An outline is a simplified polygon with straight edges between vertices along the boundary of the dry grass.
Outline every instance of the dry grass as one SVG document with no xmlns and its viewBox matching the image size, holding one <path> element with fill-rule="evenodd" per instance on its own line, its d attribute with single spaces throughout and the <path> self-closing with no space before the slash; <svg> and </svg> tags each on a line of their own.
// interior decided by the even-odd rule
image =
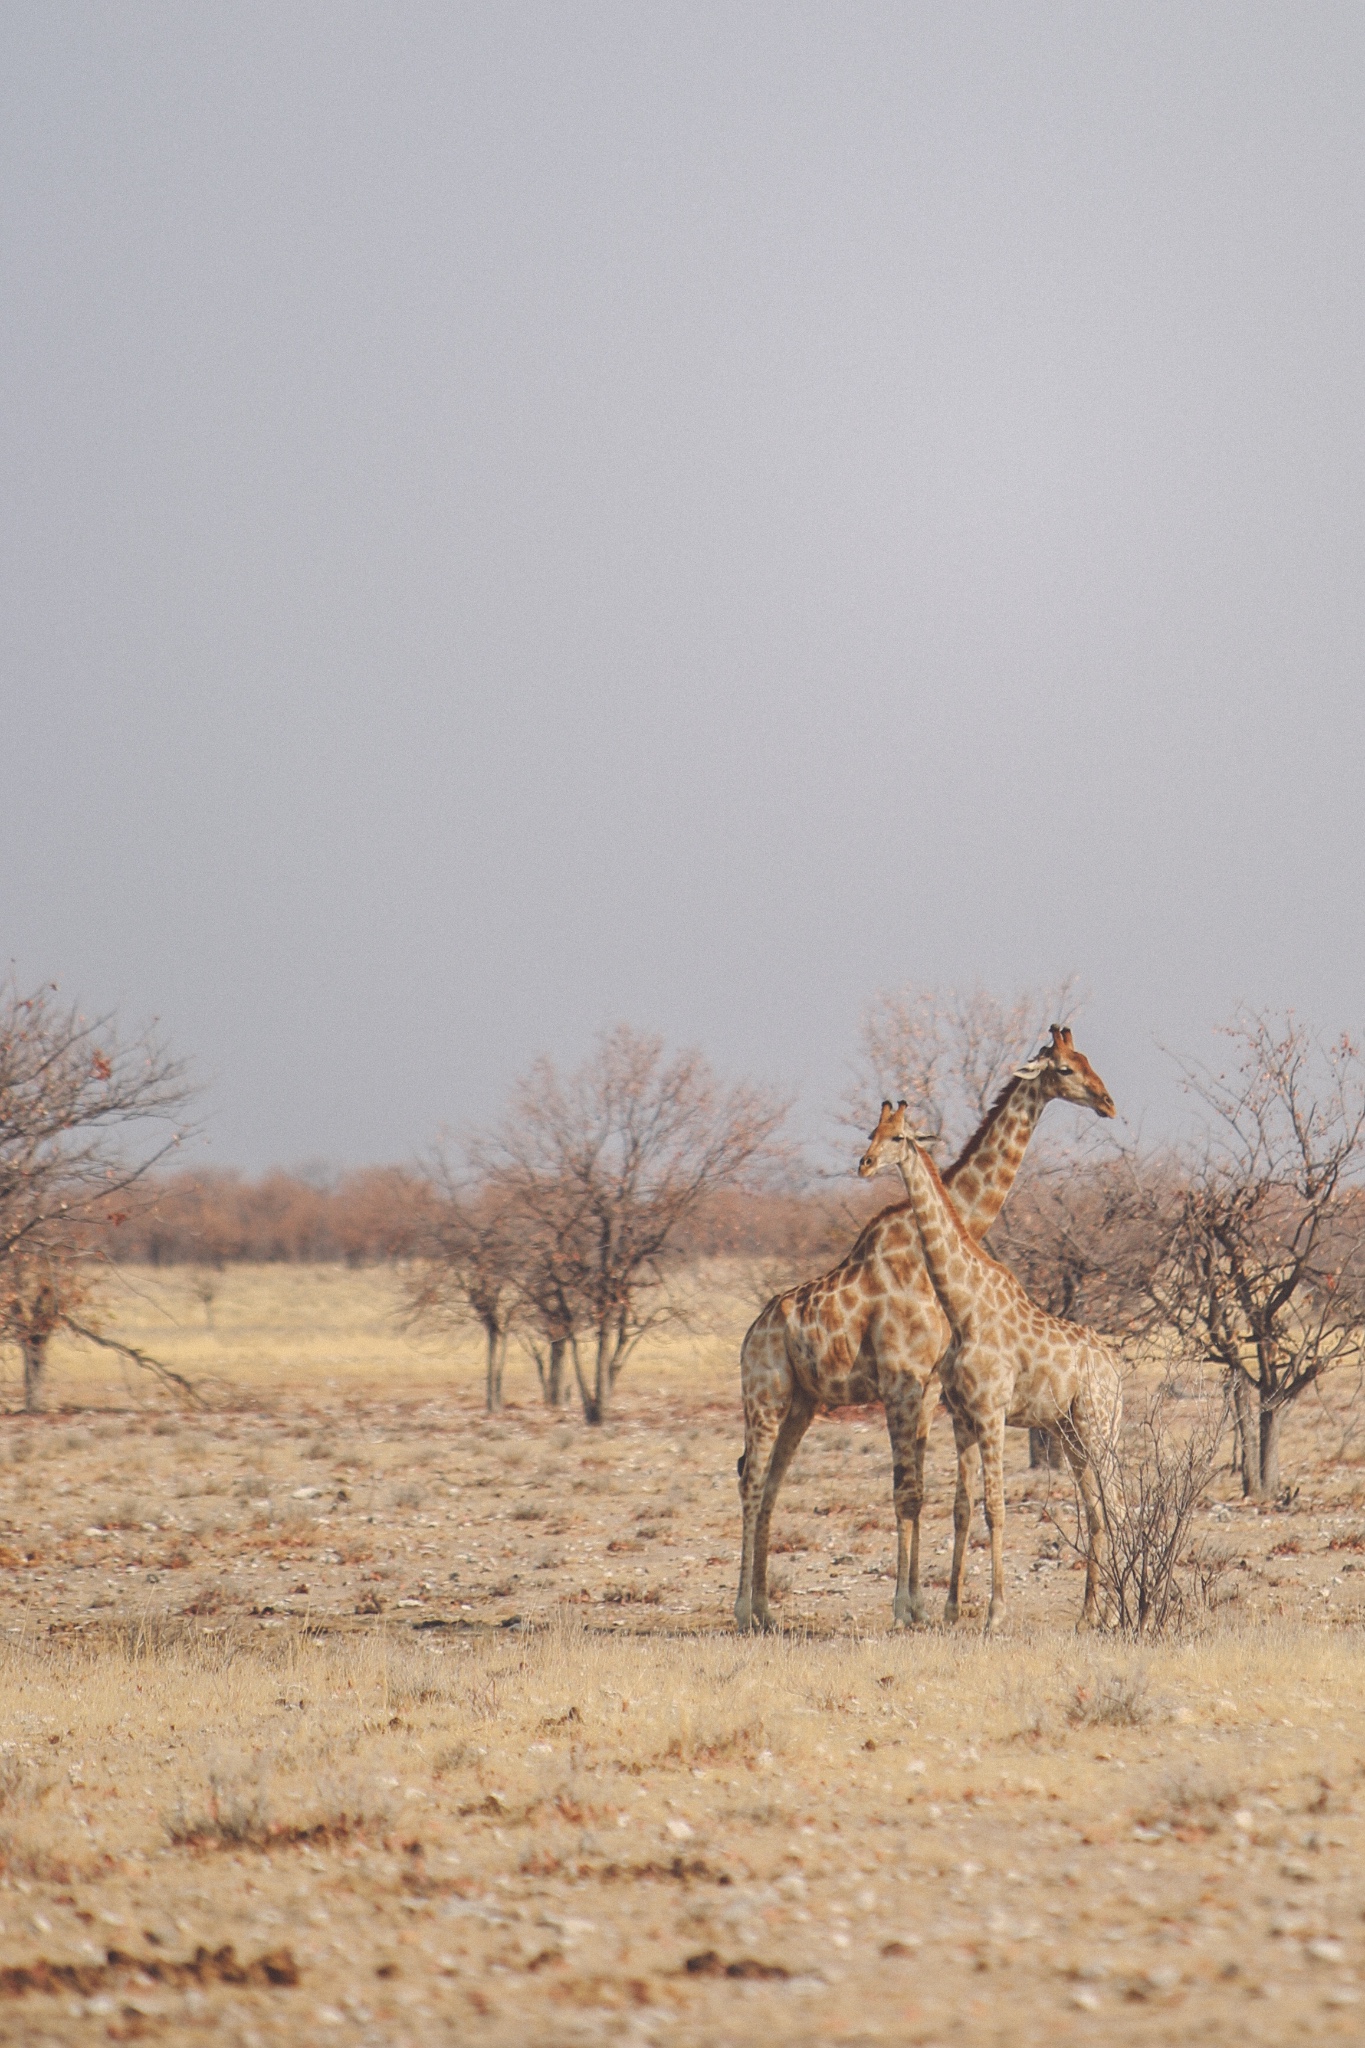
<svg viewBox="0 0 1365 2048">
<path fill-rule="evenodd" d="M 454 1385 L 474 1391 L 482 1385 L 482 1340 L 477 1336 L 406 1332 L 400 1320 L 401 1295 L 392 1268 L 271 1265 L 233 1266 L 212 1275 L 211 1324 L 192 1268 L 118 1268 L 108 1291 L 107 1331 L 202 1383 L 209 1397 L 297 1389 L 336 1394 L 352 1388 L 410 1390 Z M 679 1390 L 692 1384 L 726 1392 L 733 1384 L 738 1343 L 756 1310 L 747 1269 L 717 1260 L 678 1290 L 687 1320 L 659 1338 L 630 1373 L 630 1384 L 648 1391 Z M 54 1341 L 49 1372 L 51 1402 L 122 1403 L 129 1397 L 155 1398 L 149 1376 L 74 1338 Z M 507 1394 L 513 1401 L 539 1398 L 534 1365 L 514 1346 L 507 1370 Z M 17 1357 L 0 1354 L 0 1392 L 15 1400 L 21 1383 Z"/>
<path fill-rule="evenodd" d="M 186 1418 L 92 1363 L 64 1360 L 53 1391 L 71 1412 L 0 1418 L 0 2040 L 337 2043 L 1085 2042 L 1357 2039 L 1365 1891 L 1362 1489 L 1341 1416 L 1304 1409 L 1286 1447 L 1300 1491 L 1290 1514 L 1244 1508 L 1225 1474 L 1201 1528 L 1229 1548 L 1234 1598 L 1192 1640 L 1133 1649 L 1072 1634 L 1080 1587 L 1018 1438 L 1010 1441 L 1010 1632 L 987 1645 L 974 1627 L 891 1637 L 889 1454 L 876 1417 L 818 1424 L 804 1446 L 778 1517 L 787 1634 L 746 1642 L 731 1636 L 739 1427 L 730 1338 L 676 1338 L 623 1383 L 620 1415 L 599 1433 L 527 1405 L 490 1424 L 478 1412 L 478 1359 L 406 1340 L 386 1323 L 383 1275 L 281 1271 L 222 1275 L 213 1332 L 179 1275 L 142 1290 L 136 1339 L 213 1379 L 215 1406 Z M 942 1591 L 949 1538 L 951 1448 L 940 1425 L 930 1450 L 929 1583 Z M 713 1330 L 745 1315 L 735 1290 L 711 1307 Z M 967 1586 L 979 1622 L 987 1562 L 976 1549 Z"/>
<path fill-rule="evenodd" d="M 1280 2041 L 1299 2030 L 1355 2036 L 1362 1893 L 1358 1721 L 1335 1704 L 1359 1697 L 1365 1657 L 1354 1639 L 1260 1630 L 1143 1655 L 1036 1634 L 994 1646 L 969 1638 L 749 1642 L 602 1638 L 569 1616 L 531 1637 L 417 1642 L 376 1632 L 328 1643 L 293 1635 L 265 1646 L 141 1635 L 90 1643 L 16 1642 L 0 1662 L 5 1727 L 3 1961 L 9 1971 L 102 1964 L 111 1950 L 173 1968 L 81 1997 L 25 1989 L 0 2017 L 14 2039 L 84 2040 L 93 2020 L 174 2040 L 212 2021 L 227 2039 L 347 2040 L 986 2040 L 1244 2038 Z M 272 1958 L 276 1982 L 174 1982 L 183 1961 L 228 1947 L 245 1969 Z M 1137 1698 L 1141 1713 L 1086 1712 L 1084 1702 Z"/>
</svg>

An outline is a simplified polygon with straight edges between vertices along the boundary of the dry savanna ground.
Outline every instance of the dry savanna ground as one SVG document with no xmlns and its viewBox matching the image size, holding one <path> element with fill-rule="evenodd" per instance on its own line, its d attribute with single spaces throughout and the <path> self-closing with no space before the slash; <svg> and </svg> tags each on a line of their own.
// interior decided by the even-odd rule
<svg viewBox="0 0 1365 2048">
<path fill-rule="evenodd" d="M 1222 1476 L 1204 1530 L 1227 1556 L 1216 1608 L 1186 1640 L 1143 1648 L 1073 1635 L 1081 1583 L 1066 1541 L 1067 1497 L 1010 1442 L 1010 1617 L 1000 1640 L 981 1640 L 985 1552 L 972 1550 L 971 1616 L 953 1632 L 888 1633 L 893 1539 L 885 1431 L 875 1415 L 818 1422 L 805 1443 L 776 1520 L 783 1634 L 742 1642 L 727 1631 L 735 1577 L 736 1346 L 748 1309 L 737 1273 L 709 1275 L 693 1326 L 633 1365 L 604 1429 L 542 1411 L 528 1370 L 509 1374 L 510 1412 L 484 1420 L 475 1348 L 397 1333 L 388 1274 L 288 1269 L 134 1275 L 110 1326 L 200 1380 L 206 1405 L 190 1413 L 104 1354 L 60 1353 L 47 1417 L 20 1416 L 12 1367 L 0 1429 L 0 2040 L 279 2043 L 964 2043 L 1357 2040 L 1365 2034 L 1365 1471 L 1347 1387 L 1294 1418 L 1285 1452 L 1297 1493 L 1277 1510 L 1246 1508 Z M 950 1433 L 940 1420 L 932 1444 L 927 1577 L 941 1599 L 949 1543 Z"/>
</svg>

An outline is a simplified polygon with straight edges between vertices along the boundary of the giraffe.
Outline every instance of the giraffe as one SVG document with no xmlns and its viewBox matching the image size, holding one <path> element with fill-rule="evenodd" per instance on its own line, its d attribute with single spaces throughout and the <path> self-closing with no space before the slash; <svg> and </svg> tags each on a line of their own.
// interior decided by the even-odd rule
<svg viewBox="0 0 1365 2048">
<path fill-rule="evenodd" d="M 1033 1304 L 1012 1272 L 988 1256 L 966 1228 L 921 1140 L 910 1129 L 903 1100 L 895 1109 L 886 1101 L 858 1171 L 868 1178 L 890 1162 L 899 1168 L 922 1243 L 925 1265 L 953 1338 L 941 1367 L 942 1394 L 952 1416 L 958 1460 L 953 1559 L 944 1620 L 957 1619 L 971 1506 L 970 1454 L 975 1445 L 982 1464 L 984 1505 L 991 1538 L 992 1588 L 986 1629 L 997 1628 L 1005 1613 L 1003 1566 L 1003 1453 L 1005 1424 L 1044 1429 L 1061 1439 L 1082 1495 L 1088 1530 L 1085 1593 L 1080 1627 L 1092 1626 L 1099 1619 L 1098 1588 L 1104 1541 L 1095 1470 L 1111 1458 L 1122 1401 L 1118 1366 L 1096 1333 L 1050 1315 Z"/>
<path fill-rule="evenodd" d="M 892 1620 L 902 1626 L 924 1620 L 925 1609 L 918 1576 L 925 1443 L 935 1404 L 924 1394 L 952 1335 L 925 1267 L 921 1242 L 908 1201 L 887 1208 L 865 1226 L 847 1257 L 828 1274 L 773 1297 L 747 1332 L 741 1351 L 741 1384 L 745 1413 L 745 1448 L 738 1467 L 744 1533 L 735 1621 L 740 1630 L 773 1625 L 766 1592 L 770 1520 L 784 1476 L 816 1411 L 880 1399 L 884 1404 L 893 1457 L 893 1498 L 897 1524 L 897 1577 Z M 1048 1102 L 1058 1098 L 1086 1106 L 1104 1118 L 1115 1114 L 1109 1091 L 1064 1026 L 1052 1026 L 1050 1042 L 1012 1076 L 947 1175 L 952 1195 L 974 1237 L 984 1237 L 1009 1192 L 1034 1128 Z"/>
</svg>

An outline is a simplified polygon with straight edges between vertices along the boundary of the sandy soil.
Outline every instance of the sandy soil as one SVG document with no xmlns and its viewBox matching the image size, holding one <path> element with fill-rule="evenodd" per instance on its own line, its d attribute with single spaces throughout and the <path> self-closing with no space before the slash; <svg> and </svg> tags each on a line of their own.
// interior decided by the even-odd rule
<svg viewBox="0 0 1365 2048">
<path fill-rule="evenodd" d="M 732 1636 L 739 1425 L 728 1330 L 691 1338 L 642 1367 L 602 1431 L 525 1403 L 492 1422 L 479 1414 L 475 1360 L 394 1338 L 368 1276 L 224 1276 L 210 1331 L 202 1302 L 150 1278 L 124 1328 L 185 1366 L 212 1367 L 211 1406 L 188 1416 L 99 1363 L 58 1362 L 48 1417 L 0 1416 L 0 2039 L 281 2042 L 1086 2042 L 1361 2038 L 1365 1894 L 1364 1497 L 1350 1407 L 1305 1409 L 1285 1446 L 1295 1493 L 1282 1510 L 1244 1507 L 1225 1474 L 1206 1524 L 1229 1558 L 1219 1610 L 1188 1641 L 1140 1648 L 1074 1636 L 1081 1584 L 1021 1439 L 1011 1439 L 1008 1631 L 981 1641 L 985 1551 L 972 1551 L 972 1615 L 954 1631 L 891 1635 L 889 1452 L 876 1416 L 815 1425 L 778 1514 L 784 1636 L 745 1642 Z M 950 1434 L 940 1422 L 931 1447 L 930 1588 L 942 1592 L 949 1544 Z"/>
</svg>

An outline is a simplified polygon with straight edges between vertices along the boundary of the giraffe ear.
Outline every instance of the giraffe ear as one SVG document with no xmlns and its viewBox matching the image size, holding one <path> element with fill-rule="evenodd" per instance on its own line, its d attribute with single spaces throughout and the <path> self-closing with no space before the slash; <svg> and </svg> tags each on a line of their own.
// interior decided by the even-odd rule
<svg viewBox="0 0 1365 2048">
<path fill-rule="evenodd" d="M 1047 1064 L 1046 1056 L 1041 1055 L 1013 1071 L 1015 1078 L 1022 1080 L 1030 1080 L 1038 1077 L 1044 1070 Z"/>
</svg>

